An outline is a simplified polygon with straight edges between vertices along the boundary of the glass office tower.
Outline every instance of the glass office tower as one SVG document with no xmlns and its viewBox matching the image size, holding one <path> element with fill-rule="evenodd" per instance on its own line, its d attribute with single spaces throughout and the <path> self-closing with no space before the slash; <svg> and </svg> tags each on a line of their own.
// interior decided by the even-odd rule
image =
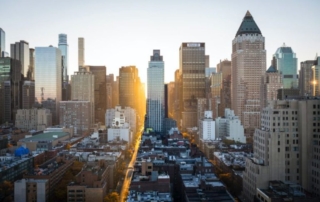
<svg viewBox="0 0 320 202">
<path fill-rule="evenodd" d="M 68 52 L 67 35 L 65 34 L 59 34 L 59 42 L 58 47 L 61 51 L 61 55 L 63 56 L 63 83 L 68 83 L 69 78 L 68 77 Z"/>
<path fill-rule="evenodd" d="M 288 47 L 284 44 L 282 47 L 278 48 L 276 52 L 273 56 L 273 60 L 272 64 L 282 75 L 283 84 L 283 88 L 288 89 L 294 88 L 298 88 L 297 64 L 297 60 L 296 55 L 293 51 L 291 47 Z"/>
<path fill-rule="evenodd" d="M 0 58 L 3 54 L 4 51 L 5 53 L 5 33 L 3 29 L 1 27 L 0 29 Z"/>
<path fill-rule="evenodd" d="M 150 128 L 157 132 L 162 132 L 162 128 L 165 115 L 164 108 L 164 66 L 163 58 L 160 54 L 160 50 L 153 50 L 153 54 L 150 59 L 149 66 L 147 70 L 147 107 L 147 122 L 146 126 Z"/>
<path fill-rule="evenodd" d="M 62 96 L 62 64 L 61 60 L 62 58 L 60 49 L 50 46 L 48 47 L 36 47 L 35 50 L 35 102 L 38 106 L 42 106 L 44 108 L 50 109 L 52 114 L 52 120 L 53 124 L 59 124 L 58 116 L 59 118 L 58 109 L 58 105 L 61 100 Z"/>
</svg>

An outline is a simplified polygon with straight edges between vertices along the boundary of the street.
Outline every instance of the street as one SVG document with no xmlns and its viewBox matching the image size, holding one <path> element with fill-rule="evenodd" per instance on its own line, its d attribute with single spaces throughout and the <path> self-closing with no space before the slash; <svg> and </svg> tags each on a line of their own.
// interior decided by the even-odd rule
<svg viewBox="0 0 320 202">
<path fill-rule="evenodd" d="M 125 178 L 124 179 L 123 184 L 120 195 L 120 200 L 121 202 L 125 201 L 125 195 L 126 191 L 128 191 L 130 186 L 131 178 L 132 175 L 134 170 L 134 166 L 136 158 L 140 143 L 140 135 L 141 137 L 143 130 L 143 126 L 139 133 L 136 135 L 139 135 L 138 140 L 137 138 L 136 144 L 134 148 L 134 152 L 132 156 L 132 158 L 129 164 L 128 163 L 128 168 L 126 172 Z"/>
</svg>

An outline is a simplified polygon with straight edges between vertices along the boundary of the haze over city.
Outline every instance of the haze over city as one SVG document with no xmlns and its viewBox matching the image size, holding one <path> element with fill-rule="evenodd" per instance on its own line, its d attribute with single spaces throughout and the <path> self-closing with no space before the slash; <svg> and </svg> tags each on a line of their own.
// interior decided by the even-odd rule
<svg viewBox="0 0 320 202">
<path fill-rule="evenodd" d="M 319 24 L 320 14 L 317 9 L 320 5 L 320 1 L 315 0 L 303 1 L 276 0 L 268 1 L 255 1 L 249 0 L 242 3 L 236 0 L 226 1 L 212 1 L 208 0 L 192 1 L 188 0 L 180 1 L 149 1 L 145 0 L 131 1 L 113 1 L 97 0 L 93 1 L 75 0 L 65 1 L 61 0 L 53 1 L 44 1 L 40 0 L 28 1 L 19 0 L 15 1 L 9 1 L 1 0 L 0 12 L 1 26 L 6 32 L 6 49 L 10 50 L 10 43 L 21 40 L 29 42 L 29 47 L 58 45 L 58 34 L 63 33 L 68 34 L 69 54 L 69 76 L 77 70 L 77 37 L 85 37 L 85 44 L 86 64 L 95 65 L 106 65 L 108 74 L 112 73 L 118 75 L 120 66 L 135 65 L 139 70 L 139 74 L 143 82 L 146 82 L 146 74 L 150 53 L 154 49 L 160 49 L 165 61 L 165 82 L 174 81 L 174 71 L 179 68 L 179 48 L 182 42 L 206 42 L 206 55 L 210 55 L 210 66 L 214 68 L 221 59 L 231 59 L 231 42 L 237 30 L 246 11 L 250 11 L 266 39 L 267 61 L 267 67 L 271 66 L 270 61 L 277 48 L 285 44 L 291 47 L 297 55 L 298 62 L 313 59 L 318 51 L 320 54 L 320 28 Z"/>
</svg>

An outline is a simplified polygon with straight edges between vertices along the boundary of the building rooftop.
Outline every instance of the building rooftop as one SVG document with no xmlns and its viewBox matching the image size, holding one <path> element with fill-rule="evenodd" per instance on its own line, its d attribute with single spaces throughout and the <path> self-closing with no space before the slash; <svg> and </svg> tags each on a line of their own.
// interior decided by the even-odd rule
<svg viewBox="0 0 320 202">
<path fill-rule="evenodd" d="M 244 34 L 258 34 L 262 35 L 262 34 L 259 28 L 253 18 L 250 12 L 248 10 L 236 34 L 236 36 Z"/>
<path fill-rule="evenodd" d="M 42 133 L 37 135 L 19 140 L 20 141 L 25 142 L 29 142 L 46 141 L 52 141 L 56 139 L 61 138 L 65 136 L 69 135 L 69 133 L 63 132 L 48 132 L 46 133 Z"/>
</svg>

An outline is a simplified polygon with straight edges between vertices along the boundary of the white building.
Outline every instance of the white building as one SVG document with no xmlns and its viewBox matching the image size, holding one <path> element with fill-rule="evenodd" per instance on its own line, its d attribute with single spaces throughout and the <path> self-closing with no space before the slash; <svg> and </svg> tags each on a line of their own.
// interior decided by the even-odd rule
<svg viewBox="0 0 320 202">
<path fill-rule="evenodd" d="M 123 109 L 122 110 L 121 106 L 116 106 L 115 109 L 108 109 L 106 110 L 105 119 L 106 123 L 105 123 L 107 128 L 113 127 L 119 125 L 117 126 L 121 126 L 125 123 L 128 123 L 130 126 L 131 131 L 134 133 L 136 133 L 136 110 L 130 107 L 126 107 Z"/>
<path fill-rule="evenodd" d="M 200 125 L 199 132 L 200 136 L 199 139 L 206 140 L 215 140 L 216 137 L 215 132 L 215 121 L 213 121 L 212 115 L 212 111 L 205 111 L 204 114 L 204 118 L 200 121 Z"/>
<path fill-rule="evenodd" d="M 132 138 L 132 132 L 131 132 L 129 127 L 123 127 L 121 128 L 109 128 L 108 131 L 108 141 L 117 140 L 123 140 L 128 142 L 129 143 L 131 142 Z M 128 123 L 124 124 L 127 125 L 127 124 Z"/>
<path fill-rule="evenodd" d="M 38 109 L 35 108 L 31 109 L 18 109 L 16 115 L 15 126 L 23 130 L 43 130 L 47 127 L 48 127 L 52 125 L 52 114 L 49 109 Z"/>
<path fill-rule="evenodd" d="M 246 143 L 246 138 L 244 134 L 244 129 L 242 124 L 241 126 L 241 122 L 238 117 L 239 116 L 235 116 L 234 111 L 227 108 L 225 110 L 225 116 L 224 118 L 220 117 L 216 118 L 215 123 L 216 125 L 215 130 L 217 138 L 221 138 L 224 137 L 230 140 L 232 140 L 243 143 Z"/>
</svg>

